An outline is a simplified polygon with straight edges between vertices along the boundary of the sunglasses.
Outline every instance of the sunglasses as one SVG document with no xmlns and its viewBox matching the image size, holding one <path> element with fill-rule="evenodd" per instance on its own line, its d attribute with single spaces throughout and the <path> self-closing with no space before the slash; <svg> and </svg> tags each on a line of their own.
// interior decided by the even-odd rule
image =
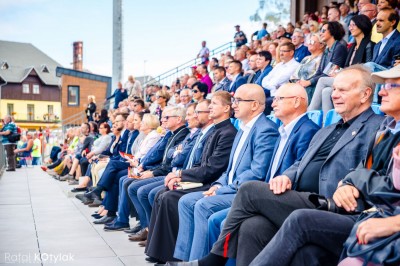
<svg viewBox="0 0 400 266">
<path fill-rule="evenodd" d="M 192 90 L 193 93 L 198 93 L 200 91 L 196 90 Z"/>
<path fill-rule="evenodd" d="M 324 33 L 328 30 L 323 28 L 319 31 L 322 33 Z"/>
</svg>

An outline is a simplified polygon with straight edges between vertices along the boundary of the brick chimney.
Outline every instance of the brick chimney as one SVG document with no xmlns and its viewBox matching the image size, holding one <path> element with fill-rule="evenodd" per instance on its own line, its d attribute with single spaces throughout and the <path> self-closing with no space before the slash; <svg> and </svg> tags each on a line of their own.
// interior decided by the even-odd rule
<svg viewBox="0 0 400 266">
<path fill-rule="evenodd" d="M 83 41 L 73 42 L 73 69 L 75 70 L 82 71 L 83 69 Z"/>
</svg>

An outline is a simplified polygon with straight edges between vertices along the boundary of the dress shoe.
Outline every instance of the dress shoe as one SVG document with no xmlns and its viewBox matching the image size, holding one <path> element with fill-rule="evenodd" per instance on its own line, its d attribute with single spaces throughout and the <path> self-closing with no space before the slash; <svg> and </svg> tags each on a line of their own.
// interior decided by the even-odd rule
<svg viewBox="0 0 400 266">
<path fill-rule="evenodd" d="M 147 239 L 148 231 L 144 228 L 134 235 L 130 236 L 129 239 L 131 241 L 143 241 Z"/>
<path fill-rule="evenodd" d="M 79 185 L 79 181 L 74 179 L 69 181 L 68 180 L 68 185 Z"/>
<path fill-rule="evenodd" d="M 65 175 L 60 177 L 60 181 L 62 181 L 73 180 L 74 178 L 74 176 L 69 174 L 67 174 Z"/>
<path fill-rule="evenodd" d="M 98 199 L 96 199 L 91 203 L 87 205 L 90 207 L 99 207 L 102 203 L 102 201 Z"/>
<path fill-rule="evenodd" d="M 84 194 L 86 198 L 93 199 L 93 200 L 98 199 L 100 200 L 101 198 L 101 191 L 94 189 L 94 190 L 87 192 Z"/>
<path fill-rule="evenodd" d="M 129 229 L 129 223 L 126 223 L 116 222 L 111 225 L 105 225 L 104 228 L 105 231 L 120 231 L 124 230 Z"/>
<path fill-rule="evenodd" d="M 103 217 L 104 216 L 102 216 L 99 214 L 92 214 L 91 216 L 95 219 L 99 219 Z"/>
<path fill-rule="evenodd" d="M 70 191 L 75 193 L 78 192 L 82 192 L 87 190 L 87 188 L 86 187 L 82 188 L 77 187 L 75 188 L 74 188 Z"/>
<path fill-rule="evenodd" d="M 140 224 L 140 222 L 133 228 L 128 230 L 124 230 L 125 233 L 131 234 L 135 234 L 139 232 L 142 228 Z"/>
<path fill-rule="evenodd" d="M 198 266 L 199 264 L 198 265 L 198 260 L 194 260 L 196 261 L 186 262 L 168 262 L 164 265 L 167 266 Z"/>
<path fill-rule="evenodd" d="M 89 199 L 84 196 L 84 194 L 78 194 L 74 196 L 76 197 L 76 198 L 82 201 L 83 204 L 87 205 L 91 203 L 93 203 L 94 200 L 93 199 Z"/>
<path fill-rule="evenodd" d="M 162 265 L 166 263 L 162 261 L 161 261 L 156 258 L 149 256 L 144 259 L 147 261 L 153 263 L 158 263 Z"/>
<path fill-rule="evenodd" d="M 105 216 L 100 219 L 94 221 L 93 223 L 96 224 L 104 224 L 112 222 L 116 217 L 117 216 L 106 216 L 108 215 Z"/>
<path fill-rule="evenodd" d="M 6 169 L 6 171 L 9 171 L 7 172 L 12 171 L 16 171 L 16 169 Z"/>
<path fill-rule="evenodd" d="M 143 241 L 138 242 L 138 245 L 141 247 L 146 247 L 147 245 L 147 240 Z"/>
</svg>

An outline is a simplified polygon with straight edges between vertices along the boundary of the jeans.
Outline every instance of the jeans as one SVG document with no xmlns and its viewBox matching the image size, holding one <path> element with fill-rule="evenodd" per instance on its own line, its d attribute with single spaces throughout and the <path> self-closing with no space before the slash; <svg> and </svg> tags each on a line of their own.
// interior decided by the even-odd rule
<svg viewBox="0 0 400 266">
<path fill-rule="evenodd" d="M 135 207 L 138 214 L 141 226 L 144 228 L 148 227 L 152 210 L 152 208 L 148 200 L 148 195 L 153 188 L 160 185 L 164 184 L 164 175 L 159 177 L 155 177 L 141 180 L 137 180 L 129 185 L 128 190 L 129 197 L 133 203 Z"/>
<path fill-rule="evenodd" d="M 186 261 L 190 261 L 202 258 L 203 257 L 208 254 L 208 218 L 214 213 L 227 208 L 230 206 L 236 194 L 231 194 L 217 195 L 208 197 L 204 197 L 203 192 L 199 191 L 200 192 L 195 192 L 185 195 L 180 199 L 178 204 L 179 216 L 179 231 L 175 249 L 174 257 Z"/>
<path fill-rule="evenodd" d="M 33 157 L 32 160 L 32 165 L 41 165 L 41 157 Z"/>
</svg>

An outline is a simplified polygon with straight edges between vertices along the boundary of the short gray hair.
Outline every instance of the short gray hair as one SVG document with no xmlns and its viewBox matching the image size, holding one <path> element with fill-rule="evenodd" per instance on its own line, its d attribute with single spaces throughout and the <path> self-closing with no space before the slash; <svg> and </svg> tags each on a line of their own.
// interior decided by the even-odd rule
<svg viewBox="0 0 400 266">
<path fill-rule="evenodd" d="M 171 112 L 171 115 L 177 116 L 182 118 L 182 121 L 184 121 L 186 117 L 186 108 L 181 107 L 177 106 L 167 106 L 166 108 L 165 106 L 164 112 L 166 111 Z"/>
</svg>

